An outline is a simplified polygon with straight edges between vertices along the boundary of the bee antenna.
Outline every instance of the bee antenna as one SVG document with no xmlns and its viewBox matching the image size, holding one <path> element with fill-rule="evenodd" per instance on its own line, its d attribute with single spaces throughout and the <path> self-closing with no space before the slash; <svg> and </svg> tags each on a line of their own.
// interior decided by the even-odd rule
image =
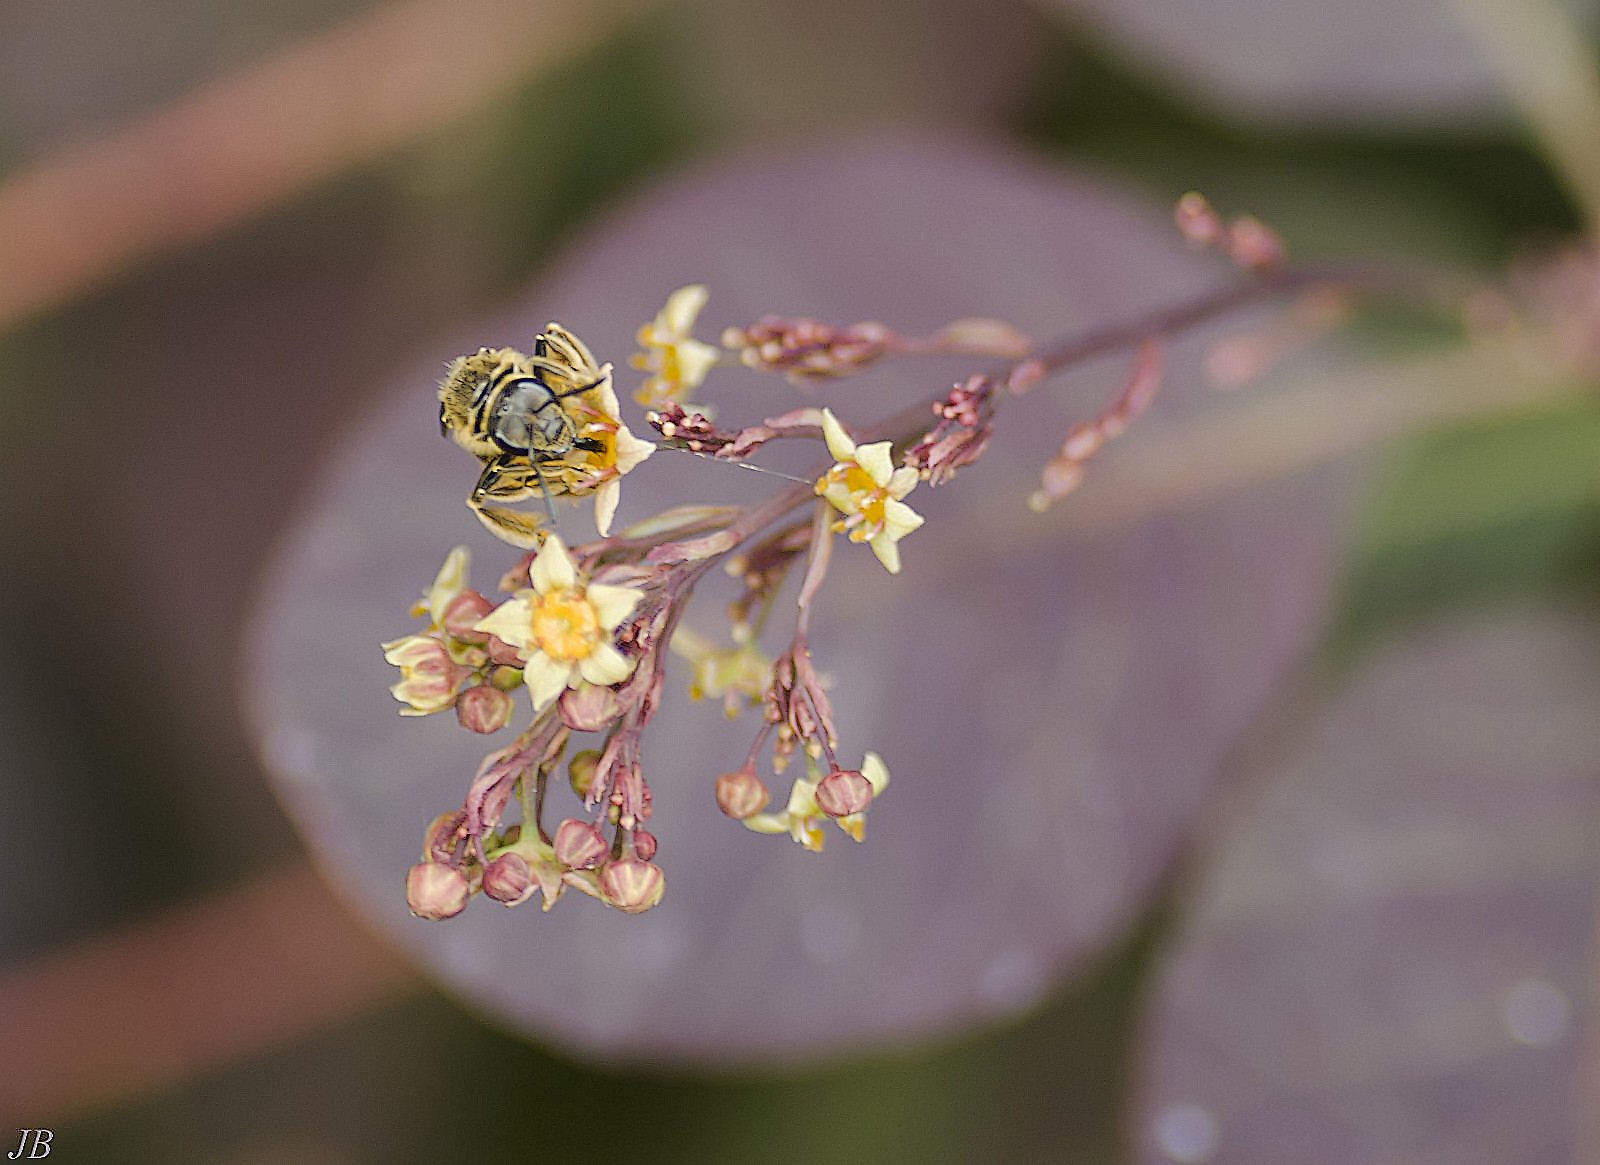
<svg viewBox="0 0 1600 1165">
<path fill-rule="evenodd" d="M 559 393 L 551 392 L 552 398 L 556 400 L 577 396 L 597 388 L 605 382 L 603 377 L 588 384 Z"/>
<path fill-rule="evenodd" d="M 812 479 L 798 477 L 748 462 L 718 458 L 705 453 L 670 445 L 662 447 L 685 453 L 712 462 L 737 467 L 803 484 L 812 484 Z"/>
</svg>

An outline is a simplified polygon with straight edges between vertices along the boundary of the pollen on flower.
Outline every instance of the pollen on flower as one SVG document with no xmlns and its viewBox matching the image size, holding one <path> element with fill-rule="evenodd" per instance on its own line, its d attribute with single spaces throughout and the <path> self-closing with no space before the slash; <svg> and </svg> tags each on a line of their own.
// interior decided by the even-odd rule
<svg viewBox="0 0 1600 1165">
<path fill-rule="evenodd" d="M 836 463 L 817 480 L 814 491 L 845 516 L 833 525 L 836 531 L 846 533 L 853 542 L 866 542 L 890 574 L 900 570 L 899 541 L 922 525 L 924 519 L 901 500 L 917 485 L 919 474 L 911 466 L 893 467 L 889 441 L 857 446 L 830 411 L 822 410 L 824 437 Z"/>
</svg>

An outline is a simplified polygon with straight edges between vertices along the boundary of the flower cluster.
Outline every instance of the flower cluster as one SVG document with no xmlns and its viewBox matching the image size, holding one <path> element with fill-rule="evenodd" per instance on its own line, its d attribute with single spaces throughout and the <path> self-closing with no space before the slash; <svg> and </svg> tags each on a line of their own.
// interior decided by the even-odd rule
<svg viewBox="0 0 1600 1165">
<path fill-rule="evenodd" d="M 978 460 L 986 450 L 993 433 L 998 387 L 989 376 L 976 375 L 951 389 L 949 394 L 932 405 L 932 411 L 939 419 L 929 431 L 907 451 L 906 461 L 931 487 L 945 484 L 962 468 Z"/>
<path fill-rule="evenodd" d="M 854 768 L 844 762 L 826 680 L 811 656 L 810 627 L 839 533 L 867 546 L 891 575 L 901 570 L 900 542 L 924 524 L 905 499 L 920 482 L 943 485 L 988 451 L 1002 405 L 1069 361 L 1136 346 L 1140 352 L 1124 390 L 1099 415 L 1073 426 L 1044 476 L 1047 501 L 1070 488 L 1083 463 L 1145 410 L 1160 383 L 1162 335 L 1208 316 L 1190 305 L 1155 319 L 1149 334 L 1114 327 L 1053 351 L 1036 351 L 1026 336 L 1000 321 L 966 318 L 919 339 L 871 322 L 846 326 L 768 316 L 722 335 L 744 366 L 807 381 L 848 375 L 884 358 L 939 353 L 1007 359 L 1007 367 L 969 377 L 916 409 L 851 434 L 830 409 L 807 405 L 728 429 L 683 402 L 726 359 L 692 334 L 708 293 L 695 284 L 675 291 L 655 319 L 640 330 L 634 366 L 648 373 L 636 398 L 657 407 L 648 418 L 665 446 L 740 463 L 776 441 L 800 442 L 817 451 L 816 469 L 763 500 L 744 506 L 677 505 L 611 533 L 622 481 L 656 450 L 623 423 L 610 374 L 576 337 L 552 322 L 528 354 L 488 347 L 454 362 L 440 392 L 442 426 L 482 464 L 469 504 L 495 535 L 526 552 L 502 576 L 498 601 L 470 587 L 466 548 L 453 550 L 413 612 L 423 629 L 383 645 L 384 658 L 400 672 L 391 690 L 408 717 L 453 710 L 462 726 L 480 734 L 510 728 L 520 705 L 529 716 L 513 741 L 484 757 L 458 805 L 443 812 L 424 831 L 421 859 L 406 876 L 407 900 L 419 918 L 440 919 L 459 914 L 476 894 L 510 907 L 539 896 L 546 910 L 572 889 L 626 913 L 651 909 L 665 894 L 642 742 L 658 711 L 670 656 L 688 661 L 690 695 L 720 700 L 729 718 L 757 709 L 755 735 L 742 764 L 714 779 L 715 802 L 724 814 L 757 833 L 787 835 L 808 850 L 822 850 L 828 821 L 861 842 L 869 809 L 889 784 L 888 767 L 871 751 Z M 596 540 L 571 546 L 538 518 L 503 506 L 539 495 L 595 497 Z M 689 629 L 682 616 L 699 583 L 718 566 L 737 583 L 725 638 Z M 1253 272 L 1274 267 L 1269 245 L 1243 220 L 1224 230 L 1192 202 L 1180 217 L 1195 237 L 1226 234 Z M 785 648 L 770 657 L 761 643 L 794 577 L 793 631 Z M 768 748 L 773 777 L 790 776 L 781 810 L 756 767 Z M 1218 312 L 1246 299 L 1232 290 L 1215 297 Z M 1273 287 L 1294 283 L 1277 270 Z"/>
<path fill-rule="evenodd" d="M 885 325 L 872 321 L 839 327 L 808 318 L 787 318 L 769 314 L 744 327 L 726 329 L 721 338 L 724 346 L 737 352 L 741 364 L 765 371 L 782 371 L 796 384 L 850 375 L 872 364 L 895 349 L 899 337 Z"/>
<path fill-rule="evenodd" d="M 382 644 L 386 661 L 400 668 L 401 679 L 389 689 L 402 704 L 401 715 L 420 716 L 455 708 L 461 725 L 477 733 L 490 733 L 506 726 L 513 712 L 512 690 L 523 682 L 509 647 L 476 625 L 493 608 L 486 596 L 467 586 L 470 558 L 466 547 L 455 547 L 412 614 L 429 618 L 426 630 Z"/>
</svg>

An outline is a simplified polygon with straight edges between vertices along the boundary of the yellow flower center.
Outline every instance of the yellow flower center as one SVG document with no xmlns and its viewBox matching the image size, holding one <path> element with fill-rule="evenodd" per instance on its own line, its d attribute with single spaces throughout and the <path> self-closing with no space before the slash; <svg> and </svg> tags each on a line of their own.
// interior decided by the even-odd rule
<svg viewBox="0 0 1600 1165">
<path fill-rule="evenodd" d="M 848 505 L 835 501 L 835 505 L 856 520 L 839 522 L 835 526 L 836 531 L 848 529 L 851 541 L 865 541 L 882 531 L 886 520 L 886 506 L 889 496 L 887 488 L 879 485 L 866 470 L 857 463 L 852 461 L 835 464 L 818 484 L 817 493 L 823 493 L 831 485 L 843 485 L 849 496 Z"/>
<path fill-rule="evenodd" d="M 880 488 L 867 471 L 858 464 L 851 462 L 838 467 L 833 471 L 839 475 L 839 479 L 853 495 L 862 495 L 876 491 Z"/>
<path fill-rule="evenodd" d="M 588 658 L 600 640 L 600 626 L 592 606 L 581 589 L 569 588 L 542 596 L 533 610 L 532 621 L 533 636 L 536 646 L 557 661 L 572 663 Z"/>
</svg>

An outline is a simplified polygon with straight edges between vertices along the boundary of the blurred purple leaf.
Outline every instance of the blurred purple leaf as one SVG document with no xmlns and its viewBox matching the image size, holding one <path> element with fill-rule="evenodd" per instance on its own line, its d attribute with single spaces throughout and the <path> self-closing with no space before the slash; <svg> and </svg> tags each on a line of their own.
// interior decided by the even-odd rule
<svg viewBox="0 0 1600 1165">
<path fill-rule="evenodd" d="M 1248 818 L 1229 831 L 1158 985 L 1144 1049 L 1143 1085 L 1137 1120 L 1142 1161 L 1355 1165 L 1383 1162 L 1534 1165 L 1578 1160 L 1579 1120 L 1595 1109 L 1595 1083 L 1584 1060 L 1592 988 L 1597 824 L 1600 820 L 1600 632 L 1592 617 L 1548 612 L 1501 615 L 1474 625 L 1430 629 L 1373 661 L 1327 714 L 1301 751 L 1275 774 Z"/>
<path fill-rule="evenodd" d="M 1372 120 L 1397 124 L 1467 124 L 1503 115 L 1506 107 L 1492 70 L 1445 0 L 1209 0 L 1047 0 L 1045 5 L 1086 20 L 1132 54 L 1137 62 L 1194 95 L 1235 112 L 1269 121 Z M 1572 0 L 1568 7 L 1587 12 L 1592 26 L 1593 6 L 1585 0 Z"/>
<path fill-rule="evenodd" d="M 987 460 L 950 487 L 915 495 L 928 524 L 903 544 L 906 573 L 891 579 L 862 547 L 840 547 L 813 635 L 819 668 L 833 675 L 846 759 L 881 751 L 895 776 L 859 847 L 837 832 L 823 855 L 745 831 L 716 812 L 713 778 L 738 764 L 754 724 L 728 725 L 716 704 L 690 705 L 680 671 L 646 745 L 668 896 L 652 913 L 628 918 L 570 898 L 548 915 L 478 902 L 460 919 L 429 925 L 407 917 L 400 886 L 431 816 L 459 802 L 482 750 L 446 717 L 409 722 L 398 717 L 377 643 L 407 631 L 405 611 L 455 542 L 474 546 L 477 583 L 490 586 L 514 554 L 484 536 L 461 503 L 476 473 L 471 460 L 437 436 L 432 387 L 449 356 L 482 344 L 521 343 L 554 317 L 582 335 L 603 359 L 624 360 L 636 329 L 678 284 L 703 280 L 713 289 L 702 335 L 771 311 L 845 321 L 873 318 L 919 333 L 973 314 L 1000 317 L 1049 337 L 1172 301 L 1229 276 L 1186 251 L 1164 218 L 1109 188 L 975 146 L 878 139 L 849 146 L 740 157 L 667 182 L 597 225 L 526 303 L 420 355 L 415 370 L 354 425 L 265 581 L 248 663 L 248 687 L 264 753 L 284 797 L 336 887 L 468 1001 L 505 1023 L 604 1059 L 694 1062 L 782 1061 L 930 1035 L 1031 1007 L 1060 975 L 1116 935 L 1147 894 L 1229 749 L 1319 621 L 1342 491 L 1330 477 L 1279 484 L 1113 534 L 1073 541 L 1022 505 L 1041 464 L 1073 419 L 1096 407 L 1122 376 L 1120 361 L 1085 369 L 1016 403 Z M 948 387 L 971 362 L 891 364 L 817 397 L 740 369 L 716 373 L 703 393 L 739 424 L 822 399 L 856 422 Z M 625 483 L 621 521 L 681 502 L 755 499 L 771 488 L 753 475 L 662 451 Z M 1156 430 L 1206 405 L 1194 344 L 1174 348 L 1171 390 L 1143 423 Z M 1037 536 L 1007 558 L 975 559 L 969 533 L 1025 523 Z M 702 595 L 690 622 L 714 631 L 722 596 Z"/>
</svg>

